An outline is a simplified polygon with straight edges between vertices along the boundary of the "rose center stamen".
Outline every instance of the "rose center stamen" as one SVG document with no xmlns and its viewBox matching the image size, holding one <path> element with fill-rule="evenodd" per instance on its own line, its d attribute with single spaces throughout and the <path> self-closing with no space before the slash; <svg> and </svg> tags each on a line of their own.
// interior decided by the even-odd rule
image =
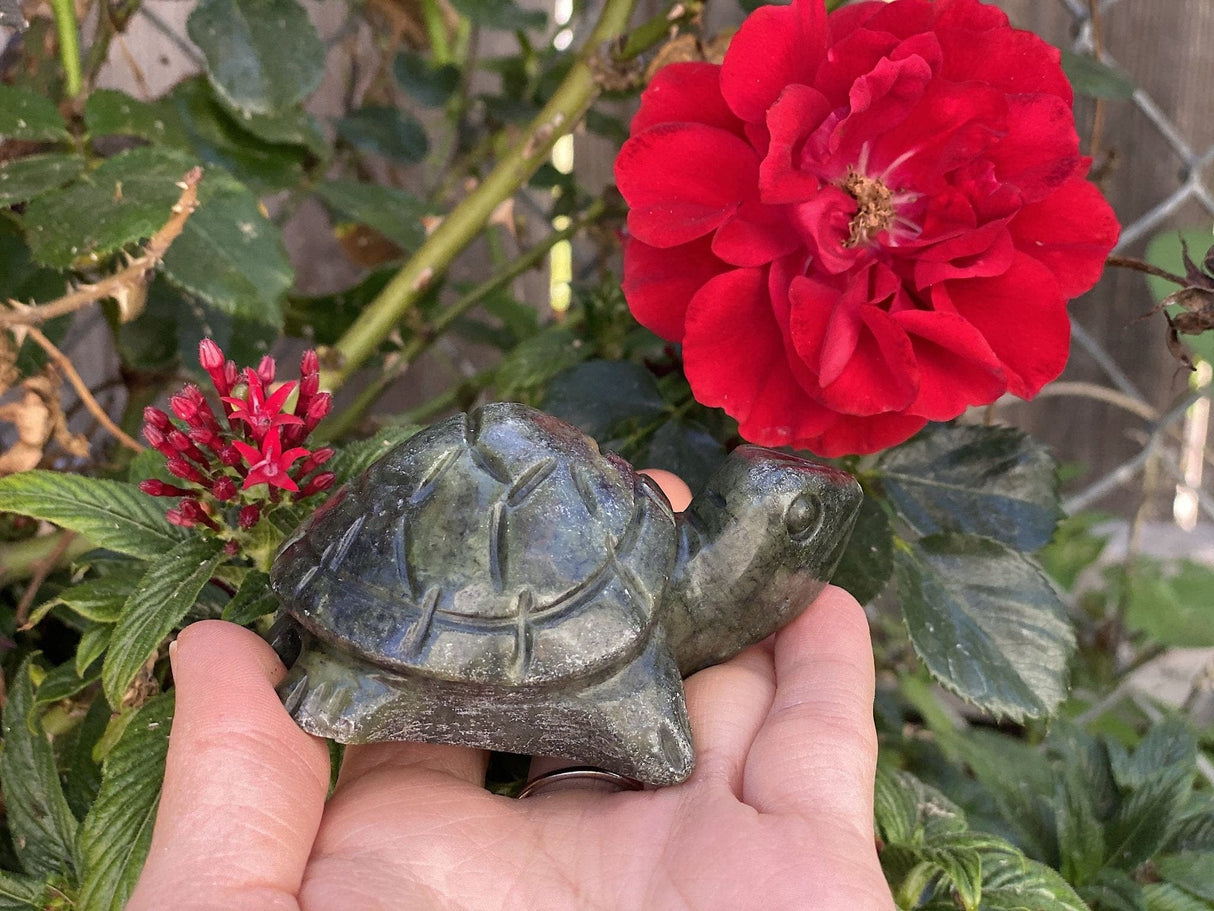
<svg viewBox="0 0 1214 911">
<path fill-rule="evenodd" d="M 893 204 L 893 193 L 881 180 L 867 177 L 850 168 L 841 188 L 857 201 L 858 210 L 849 223 L 850 232 L 844 247 L 851 248 L 867 242 L 877 234 L 886 229 L 896 216 Z"/>
</svg>

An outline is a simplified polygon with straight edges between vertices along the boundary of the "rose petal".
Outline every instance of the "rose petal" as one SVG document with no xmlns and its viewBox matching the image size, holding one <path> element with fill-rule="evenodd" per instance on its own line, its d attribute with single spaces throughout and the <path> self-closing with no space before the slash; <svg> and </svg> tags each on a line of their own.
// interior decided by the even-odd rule
<svg viewBox="0 0 1214 911">
<path fill-rule="evenodd" d="M 974 277 L 990 277 L 1002 274 L 1012 265 L 1016 250 L 1005 223 L 997 222 L 984 225 L 946 241 L 920 250 L 914 260 L 914 276 L 916 288 L 921 289 L 948 279 Z"/>
<path fill-rule="evenodd" d="M 1008 96 L 1007 135 L 988 150 L 987 154 L 995 165 L 998 180 L 1016 185 L 1026 202 L 1039 201 L 1081 171 L 1082 163 L 1071 105 L 1055 95 Z"/>
<path fill-rule="evenodd" d="M 746 439 L 766 445 L 787 445 L 796 439 L 818 435 L 834 416 L 806 394 L 791 372 L 785 356 L 783 338 L 772 311 L 764 269 L 739 269 L 716 276 L 704 285 L 688 307 L 684 345 L 684 368 L 697 400 L 709 406 L 721 407 L 740 422 L 740 431 Z M 739 344 L 738 330 L 745 329 L 745 344 Z"/>
<path fill-rule="evenodd" d="M 720 226 L 747 199 L 757 197 L 758 157 L 752 148 L 734 134 L 707 125 L 678 123 L 657 125 L 626 141 L 615 163 L 615 176 L 618 188 L 631 207 L 628 220 L 630 231 L 640 240 L 658 247 L 676 246 L 702 236 Z"/>
<path fill-rule="evenodd" d="M 702 62 L 678 62 L 660 68 L 642 94 L 640 106 L 630 125 L 631 134 L 635 135 L 650 127 L 663 123 L 700 123 L 743 136 L 743 123 L 728 107 L 720 90 L 720 65 Z"/>
<path fill-rule="evenodd" d="M 817 68 L 825 57 L 827 33 L 825 8 L 821 0 L 794 0 L 790 6 L 763 6 L 753 12 L 744 22 L 732 39 L 722 66 L 721 90 L 731 109 L 743 120 L 763 123 L 766 113 L 786 86 L 796 84 L 811 85 Z"/>
<path fill-rule="evenodd" d="M 1007 389 L 1007 379 L 999 359 L 979 331 L 959 315 L 921 310 L 903 310 L 892 316 L 910 338 L 920 372 L 918 396 L 907 410 L 911 413 L 935 421 L 951 420 L 964 412 L 967 407 L 992 402 Z"/>
<path fill-rule="evenodd" d="M 1069 351 L 1070 321 L 1059 285 L 1050 270 L 1026 254 L 1018 252 L 1011 268 L 1002 276 L 945 282 L 942 286 L 955 310 L 982 334 L 1002 363 L 1007 373 L 1009 391 L 1023 398 L 1030 398 L 1062 372 Z"/>
<path fill-rule="evenodd" d="M 914 415 L 900 414 L 881 414 L 870 416 L 841 416 L 818 436 L 799 439 L 795 445 L 809 450 L 825 458 L 832 458 L 852 454 L 866 454 L 881 451 L 905 441 L 925 426 L 928 420 Z"/>
<path fill-rule="evenodd" d="M 663 249 L 648 245 L 634 238 L 629 238 L 624 249 L 623 276 L 623 290 L 632 313 L 639 322 L 663 338 L 676 342 L 682 341 L 686 311 L 692 297 L 709 279 L 727 269 L 727 265 L 712 254 L 710 238 L 701 238 L 684 245 Z"/>
<path fill-rule="evenodd" d="M 1009 229 L 1016 246 L 1052 270 L 1064 297 L 1073 298 L 1089 290 L 1100 278 L 1109 252 L 1117 243 L 1120 227 L 1114 212 L 1097 187 L 1077 176 L 1040 202 L 1026 205 L 1010 223 Z"/>
<path fill-rule="evenodd" d="M 713 253 L 721 259 L 733 265 L 747 267 L 764 265 L 792 252 L 801 246 L 802 242 L 785 207 L 767 206 L 756 201 L 744 203 L 733 216 L 717 229 L 712 242 Z"/>
<path fill-rule="evenodd" d="M 770 134 L 768 150 L 760 165 L 759 178 L 760 198 L 767 204 L 796 203 L 812 197 L 820 187 L 821 182 L 817 174 L 802 169 L 802 153 L 804 142 L 831 111 L 831 105 L 822 93 L 813 88 L 802 86 L 789 86 L 767 114 L 767 123 Z"/>
</svg>

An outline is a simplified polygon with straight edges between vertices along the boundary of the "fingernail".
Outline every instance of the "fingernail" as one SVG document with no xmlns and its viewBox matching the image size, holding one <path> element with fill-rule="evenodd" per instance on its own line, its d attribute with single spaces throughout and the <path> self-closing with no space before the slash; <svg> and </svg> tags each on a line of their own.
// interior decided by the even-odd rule
<svg viewBox="0 0 1214 911">
<path fill-rule="evenodd" d="M 169 643 L 168 650 L 168 654 L 171 662 L 175 658 L 178 647 L 178 641 L 175 639 Z"/>
</svg>

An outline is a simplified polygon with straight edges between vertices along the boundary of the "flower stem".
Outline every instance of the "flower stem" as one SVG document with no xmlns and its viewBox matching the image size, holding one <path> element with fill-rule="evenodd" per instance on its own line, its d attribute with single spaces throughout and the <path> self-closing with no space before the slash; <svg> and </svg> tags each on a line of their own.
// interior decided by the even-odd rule
<svg viewBox="0 0 1214 911">
<path fill-rule="evenodd" d="M 83 83 L 77 23 L 74 0 L 51 0 L 58 40 L 61 62 L 64 72 L 66 95 L 71 99 L 75 99 L 80 93 L 83 87 Z"/>
<path fill-rule="evenodd" d="M 32 577 L 47 565 L 48 559 L 54 557 L 56 565 L 66 565 L 95 546 L 84 536 L 65 530 L 60 530 L 49 534 L 12 542 L 0 543 L 0 582 L 7 584 Z"/>
<path fill-rule="evenodd" d="M 557 139 L 574 128 L 598 92 L 594 66 L 604 44 L 620 36 L 626 27 L 636 0 L 607 0 L 598 22 L 565 79 L 527 129 L 523 137 L 472 192 L 455 207 L 420 248 L 334 345 L 332 352 L 336 366 L 322 375 L 322 388 L 338 389 L 375 351 L 419 299 L 428 286 L 480 232 L 496 207 L 515 193 L 546 158 Z"/>
</svg>

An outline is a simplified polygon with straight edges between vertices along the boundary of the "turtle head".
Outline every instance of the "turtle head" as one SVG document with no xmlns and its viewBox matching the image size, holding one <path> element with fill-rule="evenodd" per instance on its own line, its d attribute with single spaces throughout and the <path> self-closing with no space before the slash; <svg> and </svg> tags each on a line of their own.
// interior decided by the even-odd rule
<svg viewBox="0 0 1214 911">
<path fill-rule="evenodd" d="M 669 608 L 667 634 L 683 674 L 722 661 L 787 624 L 811 603 L 831 576 L 847 544 L 863 495 L 857 482 L 847 473 L 787 454 L 755 446 L 743 446 L 734 451 L 695 498 L 681 518 L 679 559 L 667 593 Z"/>
</svg>

